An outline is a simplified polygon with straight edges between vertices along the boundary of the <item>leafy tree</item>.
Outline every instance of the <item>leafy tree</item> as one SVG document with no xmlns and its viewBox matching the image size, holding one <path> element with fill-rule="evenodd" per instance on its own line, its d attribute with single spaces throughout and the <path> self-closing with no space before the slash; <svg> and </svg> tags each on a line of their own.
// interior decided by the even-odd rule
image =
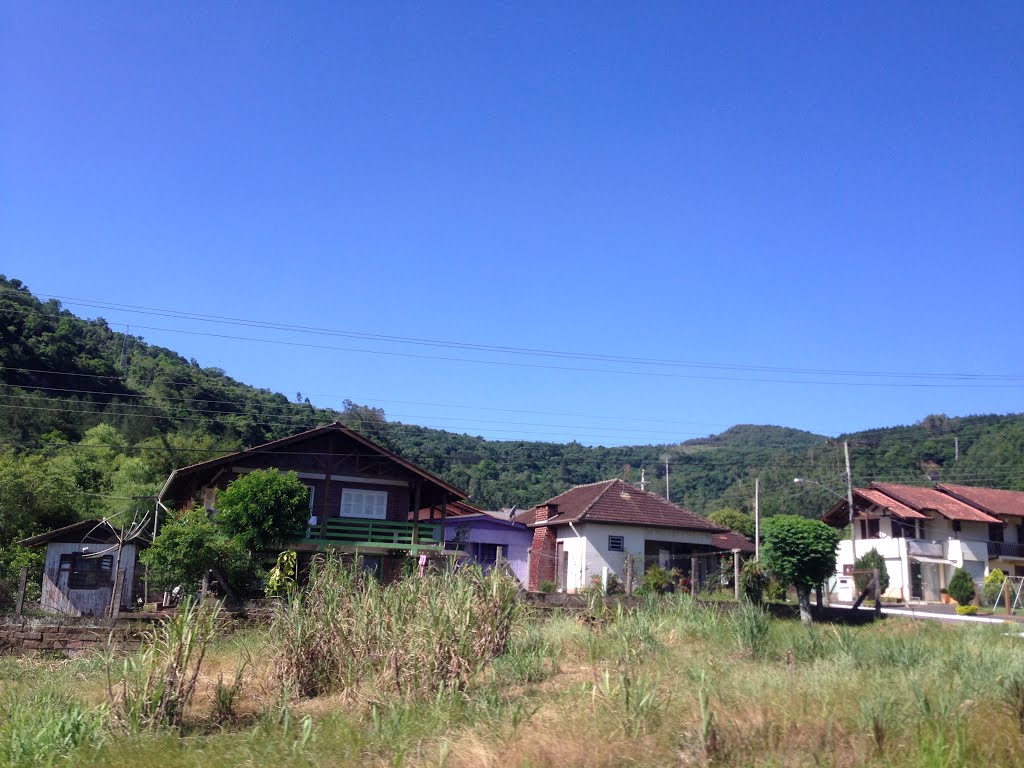
<svg viewBox="0 0 1024 768">
<path fill-rule="evenodd" d="M 179 517 L 164 524 L 152 544 L 140 555 L 140 559 L 148 566 L 150 579 L 157 585 L 165 588 L 177 585 L 195 585 L 211 567 L 222 566 L 226 571 L 235 573 L 246 570 L 247 552 L 223 532 L 207 515 L 204 508 L 192 508 Z"/>
<path fill-rule="evenodd" d="M 755 534 L 755 525 L 753 517 L 738 510 L 729 508 L 726 508 L 712 512 L 708 515 L 708 519 L 717 524 L 728 528 L 742 535 L 752 539 Z"/>
<path fill-rule="evenodd" d="M 799 597 L 801 621 L 809 625 L 812 620 L 810 608 L 810 591 L 835 571 L 835 555 L 841 533 L 822 522 L 794 515 L 780 515 L 766 520 L 764 524 L 764 545 L 761 551 L 763 563 L 782 583 L 794 585 Z"/>
<path fill-rule="evenodd" d="M 955 572 L 949 583 L 947 590 L 949 596 L 959 604 L 964 605 L 968 604 L 973 600 L 975 593 L 975 587 L 974 582 L 970 574 L 962 568 L 958 568 Z"/>
<path fill-rule="evenodd" d="M 889 588 L 890 579 L 885 561 L 874 547 L 868 552 L 856 559 L 853 570 L 869 570 L 878 569 L 880 582 L 879 589 L 880 594 Z M 867 573 L 855 574 L 854 579 L 856 588 L 859 594 L 866 588 L 871 580 L 871 575 Z"/>
<path fill-rule="evenodd" d="M 294 472 L 282 473 L 275 470 L 259 470 L 242 475 L 217 495 L 217 525 L 249 552 L 261 553 L 277 549 L 285 542 L 302 534 L 309 517 L 309 492 Z"/>
</svg>

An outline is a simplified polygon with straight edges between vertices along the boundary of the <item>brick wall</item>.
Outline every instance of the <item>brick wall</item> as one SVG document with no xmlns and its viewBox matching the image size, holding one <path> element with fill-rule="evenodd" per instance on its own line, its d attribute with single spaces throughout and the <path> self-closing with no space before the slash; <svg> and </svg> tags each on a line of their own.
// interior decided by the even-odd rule
<svg viewBox="0 0 1024 768">
<path fill-rule="evenodd" d="M 530 551 L 527 589 L 532 592 L 537 592 L 541 581 L 554 581 L 556 577 L 556 542 L 555 531 L 553 527 L 539 525 L 533 529 L 533 540 Z M 558 506 L 553 503 L 536 507 L 535 521 L 540 524 L 557 515 Z"/>
</svg>

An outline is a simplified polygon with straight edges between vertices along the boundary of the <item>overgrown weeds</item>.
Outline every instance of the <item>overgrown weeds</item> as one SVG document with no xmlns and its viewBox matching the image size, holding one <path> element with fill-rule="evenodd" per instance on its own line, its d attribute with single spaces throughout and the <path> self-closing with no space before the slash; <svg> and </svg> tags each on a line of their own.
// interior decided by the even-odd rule
<svg viewBox="0 0 1024 768">
<path fill-rule="evenodd" d="M 110 710 L 106 707 L 87 707 L 67 694 L 44 688 L 19 699 L 7 694 L 0 702 L 0 763 L 15 768 L 53 765 L 62 757 L 81 747 L 97 750 L 101 748 L 106 737 Z"/>
<path fill-rule="evenodd" d="M 115 681 L 116 662 L 112 642 L 104 654 L 108 698 L 116 721 L 133 732 L 148 728 L 180 725 L 183 716 L 193 697 L 206 653 L 214 637 L 220 604 L 204 604 L 188 599 L 182 603 L 177 612 L 148 633 L 140 651 L 123 659 Z"/>
<path fill-rule="evenodd" d="M 317 562 L 306 589 L 295 593 L 279 613 L 271 634 L 278 653 L 280 678 L 290 684 L 300 696 L 314 696 L 330 692 L 349 691 L 370 679 L 374 695 L 422 698 L 444 690 L 465 689 L 488 662 L 506 650 L 518 609 L 516 598 L 519 586 L 512 578 L 496 571 L 486 574 L 477 568 L 443 571 L 383 585 L 355 563 L 345 563 L 333 557 Z"/>
</svg>

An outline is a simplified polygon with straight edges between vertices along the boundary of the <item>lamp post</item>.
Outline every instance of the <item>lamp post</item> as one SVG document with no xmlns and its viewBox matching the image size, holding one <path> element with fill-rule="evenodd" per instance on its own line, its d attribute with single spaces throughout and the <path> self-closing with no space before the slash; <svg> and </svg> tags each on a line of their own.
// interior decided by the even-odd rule
<svg viewBox="0 0 1024 768">
<path fill-rule="evenodd" d="M 852 484 L 848 483 L 847 493 L 846 497 L 834 491 L 821 483 L 811 479 L 796 477 L 793 482 L 800 484 L 809 483 L 817 486 L 831 495 L 848 503 L 849 520 L 851 540 L 851 555 L 856 562 L 854 519 L 854 511 L 852 493 Z"/>
</svg>

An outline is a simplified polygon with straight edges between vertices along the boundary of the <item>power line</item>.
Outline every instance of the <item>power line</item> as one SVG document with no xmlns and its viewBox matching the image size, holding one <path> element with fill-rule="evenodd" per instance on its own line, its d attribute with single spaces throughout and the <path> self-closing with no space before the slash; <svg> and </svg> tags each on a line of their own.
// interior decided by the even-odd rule
<svg viewBox="0 0 1024 768">
<path fill-rule="evenodd" d="M 761 383 L 782 383 L 786 384 L 934 388 L 1019 388 L 1024 386 L 1024 377 L 1007 374 L 853 371 L 748 365 L 608 355 L 426 339 L 330 329 L 219 316 L 51 295 L 54 299 L 62 299 L 72 304 L 162 317 L 315 335 L 337 336 L 364 340 L 438 347 L 453 349 L 605 363 L 662 367 L 811 376 L 841 376 L 867 378 L 935 379 L 976 382 L 971 384 L 910 382 L 906 383 L 851 381 L 823 381 L 668 373 L 663 371 L 645 371 L 553 365 L 407 353 L 384 350 L 347 347 L 170 328 L 135 325 L 142 329 L 226 339 L 307 348 L 442 361 L 593 373 Z M 7 309 L 47 314 L 35 308 L 12 307 Z M 997 381 L 1018 382 L 1014 384 L 976 383 Z"/>
</svg>

